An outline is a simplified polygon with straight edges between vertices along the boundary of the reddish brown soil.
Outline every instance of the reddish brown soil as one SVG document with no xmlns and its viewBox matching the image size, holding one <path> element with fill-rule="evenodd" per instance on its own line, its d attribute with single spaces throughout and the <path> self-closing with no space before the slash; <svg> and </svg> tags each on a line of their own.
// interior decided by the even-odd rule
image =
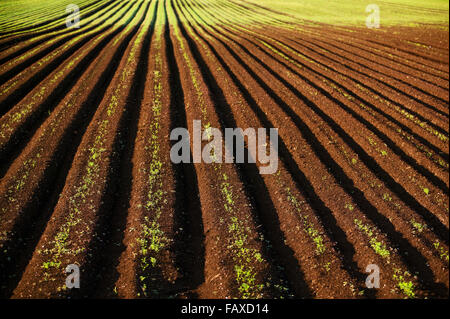
<svg viewBox="0 0 450 319">
<path fill-rule="evenodd" d="M 62 29 L 24 29 L 17 33 L 0 33 L 0 88 L 13 87 L 0 95 L 0 297 L 31 298 L 101 297 L 107 298 L 404 298 L 407 294 L 399 282 L 412 282 L 415 298 L 446 298 L 449 293 L 448 235 L 449 111 L 448 31 L 436 26 L 382 28 L 378 30 L 321 24 L 311 21 L 285 22 L 286 15 L 267 8 L 238 1 L 218 0 L 210 3 L 194 0 L 135 0 L 95 6 L 89 13 L 105 12 L 87 26 L 95 33 L 83 35 L 67 49 L 60 49 L 77 35 Z M 186 127 L 192 135 L 194 119 L 216 128 L 279 128 L 279 168 L 274 175 L 259 175 L 260 163 L 237 164 L 171 163 L 169 134 L 175 127 Z M 65 290 L 66 265 L 77 264 L 81 270 L 81 289 Z M 381 287 L 375 290 L 365 288 L 366 266 L 377 263 L 381 272 Z M 246 13 L 254 23 L 234 24 L 235 17 Z M 52 39 L 60 39 L 52 46 L 44 42 Z M 51 60 L 44 59 L 51 52 L 57 52 Z M 249 277 L 237 272 L 241 266 Z M 100 24 L 111 17 L 113 24 Z"/>
</svg>

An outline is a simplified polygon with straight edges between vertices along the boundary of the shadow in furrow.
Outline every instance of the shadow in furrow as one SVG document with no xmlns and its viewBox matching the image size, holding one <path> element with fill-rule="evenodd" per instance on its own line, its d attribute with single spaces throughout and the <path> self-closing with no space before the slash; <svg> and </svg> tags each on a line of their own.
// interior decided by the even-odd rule
<svg viewBox="0 0 450 319">
<path fill-rule="evenodd" d="M 80 298 L 95 297 L 99 287 L 106 289 L 113 288 L 111 281 L 115 281 L 118 275 L 115 268 L 118 257 L 125 248 L 121 245 L 124 234 L 132 181 L 132 167 L 131 158 L 134 145 L 141 100 L 136 101 L 131 93 L 127 98 L 127 103 L 123 111 L 113 143 L 109 168 L 105 183 L 106 187 L 100 199 L 101 204 L 97 213 L 98 219 L 93 227 L 95 236 L 89 243 L 87 249 L 90 253 L 81 271 L 80 281 L 90 283 L 75 291 L 70 292 L 71 297 Z M 125 53 L 148 13 L 151 2 L 147 2 L 142 16 L 121 43 L 120 48 L 114 56 L 117 66 L 116 71 Z M 143 83 L 133 81 L 134 92 L 142 90 Z M 136 13 L 137 13 L 145 2 L 141 2 Z M 117 73 L 115 72 L 111 77 L 110 83 Z M 102 294 L 108 294 L 103 289 Z M 130 21 L 134 20 L 135 14 Z"/>
<path fill-rule="evenodd" d="M 141 110 L 145 90 L 145 86 L 148 69 L 148 58 L 155 26 L 156 16 L 156 8 L 152 15 L 150 26 L 144 38 L 140 52 L 135 74 L 126 101 L 124 115 L 121 120 L 118 133 L 116 146 L 118 155 L 117 158 L 117 165 L 111 169 L 117 174 L 117 185 L 113 194 L 111 194 L 112 208 L 111 218 L 105 223 L 103 231 L 105 234 L 106 241 L 101 249 L 102 253 L 97 264 L 98 265 L 96 290 L 91 297 L 105 297 L 110 298 L 115 296 L 114 291 L 115 285 L 120 275 L 118 268 L 120 261 L 120 257 L 127 247 L 123 244 L 127 223 L 127 219 L 130 203 L 133 180 L 133 162 L 132 162 L 138 130 L 139 117 Z M 146 17 L 150 2 L 144 15 Z M 139 26 L 143 21 L 144 17 L 137 25 Z"/>
<path fill-rule="evenodd" d="M 187 296 L 194 299 L 197 295 L 193 291 L 201 285 L 205 280 L 204 274 L 205 264 L 204 231 L 197 176 L 191 154 L 190 163 L 173 164 L 176 179 L 176 211 L 174 228 L 176 248 L 176 263 L 181 267 L 183 274 L 181 286 L 187 291 Z M 175 59 L 173 43 L 170 37 L 170 27 L 167 18 L 167 8 L 164 6 L 166 19 L 165 32 L 166 56 L 169 67 L 171 95 L 170 107 L 171 121 L 171 129 L 182 127 L 187 128 L 186 111 L 184 107 L 184 95 L 181 82 L 179 70 Z M 181 226 L 185 231 L 181 232 L 178 230 Z M 173 145 L 177 141 L 171 141 Z"/>
</svg>

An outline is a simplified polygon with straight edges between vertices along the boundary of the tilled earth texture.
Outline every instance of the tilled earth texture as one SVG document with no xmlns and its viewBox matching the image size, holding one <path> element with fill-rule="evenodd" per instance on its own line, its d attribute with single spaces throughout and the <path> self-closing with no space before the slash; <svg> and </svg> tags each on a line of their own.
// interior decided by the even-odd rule
<svg viewBox="0 0 450 319">
<path fill-rule="evenodd" d="M 449 298 L 449 34 L 447 1 L 373 0 L 380 12 L 379 26 L 365 25 L 373 11 L 366 12 L 367 1 L 197 0 L 54 0 L 48 1 L 0 1 L 0 298 L 59 298 L 76 297 L 117 298 Z M 173 128 L 186 128 L 192 133 L 197 119 L 204 128 L 278 129 L 278 165 L 274 174 L 260 174 L 264 163 L 173 162 L 169 154 L 176 141 L 169 139 Z M 74 264 L 80 271 L 80 289 L 68 289 L 66 267 Z M 365 283 L 370 270 L 379 275 L 379 289 L 369 289 Z M 71 4 L 77 4 L 79 27 L 71 25 Z M 245 156 L 250 151 L 246 139 Z"/>
</svg>

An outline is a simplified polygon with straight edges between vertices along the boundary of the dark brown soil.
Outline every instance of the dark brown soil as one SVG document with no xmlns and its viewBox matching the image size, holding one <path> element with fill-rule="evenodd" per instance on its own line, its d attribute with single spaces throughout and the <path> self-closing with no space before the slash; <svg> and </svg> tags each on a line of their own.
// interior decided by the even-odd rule
<svg viewBox="0 0 450 319">
<path fill-rule="evenodd" d="M 89 22 L 81 32 L 72 32 L 57 26 L 58 16 L 31 27 L 17 25 L 17 32 L 0 32 L 0 297 L 7 298 L 379 298 L 405 298 L 409 294 L 400 283 L 413 283 L 413 298 L 448 298 L 449 188 L 449 110 L 448 27 L 429 25 L 418 27 L 384 27 L 378 30 L 321 24 L 313 21 L 286 22 L 286 14 L 242 1 L 138 0 L 93 3 L 86 6 L 85 17 Z M 169 136 L 173 128 L 186 127 L 192 136 L 194 119 L 214 128 L 279 128 L 279 164 L 276 174 L 260 175 L 261 163 L 231 164 L 171 163 Z M 67 264 L 79 264 L 81 271 L 81 289 L 67 290 L 65 284 Z M 365 288 L 366 268 L 371 263 L 381 267 L 381 287 L 377 290 Z M 246 23 L 234 23 L 241 14 Z"/>
</svg>

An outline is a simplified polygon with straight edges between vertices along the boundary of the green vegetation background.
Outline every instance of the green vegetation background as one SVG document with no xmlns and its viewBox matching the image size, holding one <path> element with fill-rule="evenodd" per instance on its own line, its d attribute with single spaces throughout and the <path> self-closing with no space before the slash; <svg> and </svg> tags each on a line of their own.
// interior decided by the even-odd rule
<svg viewBox="0 0 450 319">
<path fill-rule="evenodd" d="M 247 0 L 247 1 L 287 13 L 302 19 L 307 19 L 325 23 L 352 25 L 364 25 L 367 15 L 365 11 L 368 4 L 377 4 L 380 8 L 380 21 L 382 25 L 396 25 L 411 26 L 424 23 L 429 24 L 449 25 L 449 0 L 392 0 L 388 1 L 370 0 Z"/>
<path fill-rule="evenodd" d="M 377 4 L 380 8 L 381 25 L 386 26 L 392 25 L 415 26 L 421 24 L 437 24 L 448 29 L 449 17 L 449 0 L 339 0 L 231 0 L 237 2 L 251 2 L 281 12 L 287 13 L 292 16 L 291 19 L 304 19 L 327 23 L 345 25 L 359 25 L 364 26 L 367 15 L 365 10 L 368 4 Z M 0 21 L 14 21 L 16 17 L 23 13 L 40 11 L 46 13 L 39 17 L 45 20 L 45 16 L 55 16 L 64 15 L 66 6 L 73 3 L 81 7 L 95 0 L 0 0 Z M 218 0 L 198 0 L 204 2 L 213 2 Z"/>
</svg>

